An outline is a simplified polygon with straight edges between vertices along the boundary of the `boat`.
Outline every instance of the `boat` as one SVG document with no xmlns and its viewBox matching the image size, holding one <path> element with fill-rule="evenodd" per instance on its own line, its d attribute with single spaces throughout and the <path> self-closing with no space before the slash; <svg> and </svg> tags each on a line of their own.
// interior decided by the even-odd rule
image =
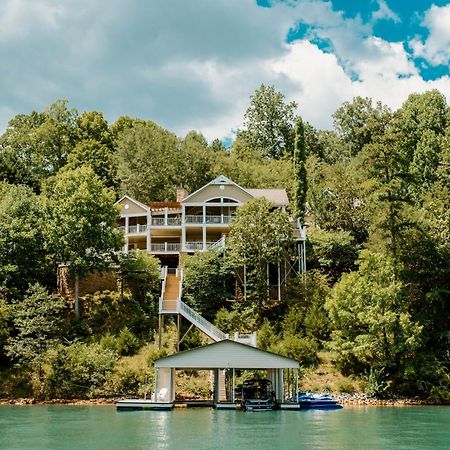
<svg viewBox="0 0 450 450">
<path fill-rule="evenodd" d="M 325 394 L 315 394 L 308 392 L 298 392 L 297 397 L 297 401 L 301 409 L 339 409 L 344 408 L 335 399 Z"/>
<path fill-rule="evenodd" d="M 241 409 L 245 411 L 268 411 L 276 409 L 277 405 L 271 381 L 267 379 L 252 379 L 244 382 L 242 386 Z"/>
</svg>

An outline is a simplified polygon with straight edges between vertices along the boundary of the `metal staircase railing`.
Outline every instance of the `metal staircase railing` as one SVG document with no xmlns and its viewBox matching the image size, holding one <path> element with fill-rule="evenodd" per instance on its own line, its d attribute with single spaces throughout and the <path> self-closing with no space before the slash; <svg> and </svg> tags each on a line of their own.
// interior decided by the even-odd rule
<svg viewBox="0 0 450 450">
<path fill-rule="evenodd" d="M 216 342 L 224 340 L 228 338 L 228 335 L 224 333 L 219 329 L 198 313 L 190 307 L 187 304 L 180 300 L 178 304 L 178 310 L 181 315 L 187 319 Z"/>
</svg>

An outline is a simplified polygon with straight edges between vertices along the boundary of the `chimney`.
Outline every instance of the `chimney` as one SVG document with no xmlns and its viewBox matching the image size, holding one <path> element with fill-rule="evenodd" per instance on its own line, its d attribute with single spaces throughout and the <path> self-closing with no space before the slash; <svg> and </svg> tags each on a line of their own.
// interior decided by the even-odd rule
<svg viewBox="0 0 450 450">
<path fill-rule="evenodd" d="M 179 202 L 180 202 L 189 195 L 188 191 L 182 187 L 178 187 L 176 191 L 176 201 Z"/>
</svg>

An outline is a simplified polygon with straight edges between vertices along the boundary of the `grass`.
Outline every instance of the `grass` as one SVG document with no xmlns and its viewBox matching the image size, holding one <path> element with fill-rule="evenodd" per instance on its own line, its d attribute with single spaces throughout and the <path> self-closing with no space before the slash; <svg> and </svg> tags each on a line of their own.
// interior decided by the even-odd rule
<svg viewBox="0 0 450 450">
<path fill-rule="evenodd" d="M 330 354 L 326 352 L 319 352 L 319 364 L 315 367 L 310 369 L 306 369 L 302 378 L 300 385 L 301 390 L 316 392 L 329 392 L 348 393 L 363 392 L 362 384 L 360 380 L 355 377 L 346 377 L 334 366 Z"/>
</svg>

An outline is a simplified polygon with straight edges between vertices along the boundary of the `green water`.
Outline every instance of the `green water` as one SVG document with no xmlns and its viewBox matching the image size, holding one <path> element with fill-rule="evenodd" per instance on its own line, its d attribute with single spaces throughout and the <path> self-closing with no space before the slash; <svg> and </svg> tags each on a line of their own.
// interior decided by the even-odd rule
<svg viewBox="0 0 450 450">
<path fill-rule="evenodd" d="M 82 407 L 72 406 L 0 406 L 0 449 L 62 450 L 67 449 L 93 450 L 111 449 L 278 449 L 378 449 L 382 450 L 397 449 L 450 449 L 450 407 L 377 408 L 347 408 L 335 411 L 281 411 L 250 413 L 238 411 L 217 411 L 206 408 L 164 412 L 152 411 L 118 412 L 111 406 Z"/>
</svg>

